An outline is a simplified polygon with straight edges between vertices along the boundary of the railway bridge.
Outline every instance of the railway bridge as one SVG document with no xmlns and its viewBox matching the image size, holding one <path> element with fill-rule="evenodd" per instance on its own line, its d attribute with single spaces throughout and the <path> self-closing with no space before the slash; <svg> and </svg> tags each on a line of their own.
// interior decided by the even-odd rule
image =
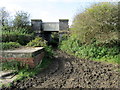
<svg viewBox="0 0 120 90">
<path fill-rule="evenodd" d="M 49 42 L 51 42 L 52 38 L 51 36 L 52 32 L 56 32 L 59 34 L 59 38 L 58 36 L 59 40 L 60 41 L 63 34 L 69 30 L 69 25 L 68 24 L 69 20 L 67 19 L 59 19 L 59 22 L 44 22 L 40 19 L 31 19 L 31 23 L 32 29 L 35 33 L 36 35 L 42 37 Z"/>
</svg>

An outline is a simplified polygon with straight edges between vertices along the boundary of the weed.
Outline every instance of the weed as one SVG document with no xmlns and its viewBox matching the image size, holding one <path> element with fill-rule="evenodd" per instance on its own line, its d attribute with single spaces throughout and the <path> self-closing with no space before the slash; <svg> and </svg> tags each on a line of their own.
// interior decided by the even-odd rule
<svg viewBox="0 0 120 90">
<path fill-rule="evenodd" d="M 116 63 L 120 64 L 120 60 L 119 58 L 120 52 L 120 48 L 116 46 L 110 47 L 103 45 L 104 46 L 100 46 L 94 43 L 92 44 L 87 45 L 85 44 L 80 44 L 80 41 L 76 40 L 78 39 L 74 37 L 71 37 L 67 40 L 63 40 L 60 46 L 59 46 L 61 50 L 66 51 L 66 52 L 76 56 L 80 58 L 90 59 L 93 60 L 104 61 L 112 63 Z"/>
<path fill-rule="evenodd" d="M 1 43 L 0 44 L 0 48 L 1 46 L 3 50 L 11 49 L 18 48 L 21 46 L 19 43 L 15 42 L 5 42 L 7 43 L 3 42 Z"/>
<path fill-rule="evenodd" d="M 36 47 L 45 47 L 47 42 L 47 41 L 44 40 L 40 37 L 36 37 L 36 38 L 28 43 L 27 46 Z"/>
</svg>

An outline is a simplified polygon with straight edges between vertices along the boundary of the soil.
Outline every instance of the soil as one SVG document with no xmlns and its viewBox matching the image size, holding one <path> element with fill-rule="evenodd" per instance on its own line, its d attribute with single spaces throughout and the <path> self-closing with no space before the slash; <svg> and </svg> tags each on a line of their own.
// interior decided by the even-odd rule
<svg viewBox="0 0 120 90">
<path fill-rule="evenodd" d="M 58 50 L 54 52 L 57 54 L 55 55 L 53 63 L 47 68 L 41 72 L 36 76 L 33 77 L 29 79 L 27 79 L 23 81 L 14 82 L 12 87 L 8 89 L 12 89 L 12 90 L 17 88 L 22 89 L 26 89 L 31 88 L 31 90 L 33 90 L 33 88 L 116 88 L 116 90 L 119 88 L 120 88 L 119 86 L 120 82 L 119 83 L 120 78 L 117 76 L 119 76 L 119 72 L 117 71 L 118 67 L 118 65 L 109 64 L 102 62 L 98 62 L 89 60 L 81 59 L 75 57 L 67 54 L 61 51 Z"/>
</svg>

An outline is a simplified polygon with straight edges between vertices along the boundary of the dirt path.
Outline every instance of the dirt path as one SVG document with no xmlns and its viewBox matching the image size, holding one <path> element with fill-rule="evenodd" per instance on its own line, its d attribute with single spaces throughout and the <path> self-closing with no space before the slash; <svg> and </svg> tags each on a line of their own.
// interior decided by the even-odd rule
<svg viewBox="0 0 120 90">
<path fill-rule="evenodd" d="M 118 78 L 119 73 L 115 70 L 119 67 L 116 65 L 117 66 L 110 64 L 104 64 L 104 63 L 87 60 L 79 59 L 72 56 L 68 55 L 67 54 L 60 51 L 56 51 L 54 52 L 58 54 L 55 57 L 54 61 L 46 70 L 42 71 L 39 75 L 35 77 L 25 81 L 21 83 L 22 82 L 14 84 L 15 86 L 13 87 L 24 88 L 59 88 L 118 88 L 119 86 L 119 76 Z"/>
</svg>

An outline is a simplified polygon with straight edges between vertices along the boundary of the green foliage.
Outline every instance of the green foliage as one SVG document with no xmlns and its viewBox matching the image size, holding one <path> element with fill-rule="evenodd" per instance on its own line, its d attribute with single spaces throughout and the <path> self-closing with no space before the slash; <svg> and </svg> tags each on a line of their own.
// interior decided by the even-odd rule
<svg viewBox="0 0 120 90">
<path fill-rule="evenodd" d="M 44 57 L 49 58 L 53 58 L 54 53 L 53 50 L 52 46 L 45 46 L 45 53 L 48 53 L 44 55 L 46 56 Z"/>
<path fill-rule="evenodd" d="M 36 37 L 36 38 L 28 43 L 27 46 L 38 47 L 45 47 L 47 42 L 43 39 L 40 37 Z"/>
<path fill-rule="evenodd" d="M 73 37 L 69 37 L 68 40 L 64 40 L 62 41 L 60 46 L 59 46 L 61 50 L 62 50 L 68 53 L 76 56 L 80 58 L 91 59 L 91 60 L 104 61 L 115 63 L 120 63 L 120 59 L 119 61 L 118 57 L 120 54 L 120 48 L 118 46 L 114 46 L 110 47 L 105 45 L 99 46 L 97 42 L 95 42 L 92 44 L 86 45 L 81 43 L 80 40 L 75 37 L 71 36 Z"/>
<path fill-rule="evenodd" d="M 25 30 L 24 31 L 28 33 L 32 33 L 33 32 L 30 24 L 29 17 L 30 16 L 27 12 L 21 11 L 16 12 L 16 14 L 14 18 L 14 20 L 10 19 L 9 14 L 4 7 L 1 7 L 0 10 L 1 21 L 2 31 L 10 31 L 19 30 L 17 31 L 22 30 L 22 32 L 24 28 Z"/>
<path fill-rule="evenodd" d="M 75 16 L 72 27 L 70 30 L 70 37 L 69 37 L 61 42 L 60 49 L 66 52 L 76 56 L 80 58 L 91 59 L 89 60 L 105 61 L 113 63 L 117 63 L 120 64 L 120 59 L 117 57 L 120 56 L 120 49 L 119 47 L 120 43 L 119 36 L 118 36 L 120 32 L 118 28 L 120 26 L 116 25 L 118 24 L 118 9 L 119 9 L 117 4 L 115 3 L 109 3 L 105 2 L 103 3 L 99 3 L 94 5 L 87 9 L 82 13 L 79 13 L 79 14 Z"/>
<path fill-rule="evenodd" d="M 116 64 L 120 64 L 120 54 L 112 56 L 107 56 L 107 55 L 99 59 L 92 59 L 98 61 L 113 63 Z"/>
<path fill-rule="evenodd" d="M 3 50 L 11 49 L 18 48 L 21 46 L 19 43 L 15 42 L 8 42 L 4 43 L 5 42 L 1 43 L 0 44 L 0 48 L 1 46 Z"/>
<path fill-rule="evenodd" d="M 28 69 L 24 68 L 18 71 L 17 79 L 15 80 L 22 80 L 26 78 L 26 79 L 34 76 L 38 74 L 41 70 L 46 68 L 51 64 L 52 60 L 51 58 L 48 58 L 45 56 L 42 61 L 41 64 L 39 64 L 34 68 L 29 69 L 28 67 Z"/>
<path fill-rule="evenodd" d="M 36 67 L 32 68 L 29 68 L 28 65 L 23 65 L 23 63 L 18 61 L 12 60 L 8 62 L 1 63 L 2 65 L 2 69 L 5 70 L 17 70 L 17 79 L 14 81 L 21 80 L 22 80 L 26 78 L 26 79 L 34 76 L 40 72 L 41 70 L 46 68 L 52 63 L 53 51 L 51 46 L 46 46 L 45 49 L 45 53 L 48 53 L 46 54 L 45 55 L 40 65 L 39 63 Z"/>
<path fill-rule="evenodd" d="M 59 36 L 60 35 L 56 32 L 52 32 L 51 37 L 55 39 L 57 39 Z"/>
<path fill-rule="evenodd" d="M 61 42 L 60 46 L 59 47 L 63 50 L 70 53 L 74 52 L 79 49 L 77 48 L 80 46 L 81 46 L 80 40 L 78 38 L 77 40 L 75 36 L 70 36 L 72 37 L 69 37 Z"/>
<path fill-rule="evenodd" d="M 3 26 L 1 28 L 2 31 L 6 31 L 10 30 L 10 27 L 7 25 Z"/>
<path fill-rule="evenodd" d="M 52 32 L 51 35 L 52 40 L 50 42 L 51 45 L 58 45 L 59 41 L 59 33 L 57 32 Z"/>
<path fill-rule="evenodd" d="M 13 85 L 11 83 L 7 83 L 7 84 L 0 83 L 0 88 L 4 88 L 5 87 L 9 88 Z"/>
<path fill-rule="evenodd" d="M 29 33 L 29 30 L 25 27 L 26 28 L 18 27 L 12 27 L 9 29 L 6 30 L 10 32 L 15 32 L 27 34 Z"/>
<path fill-rule="evenodd" d="M 30 15 L 26 12 L 22 11 L 18 11 L 17 13 L 16 11 L 15 20 L 14 18 L 13 23 L 14 27 L 20 27 L 24 28 L 28 26 L 30 22 L 29 21 L 29 17 Z"/>
<path fill-rule="evenodd" d="M 26 66 L 23 67 L 22 62 L 14 60 L 6 61 L 8 60 L 1 60 L 4 62 L 0 64 L 2 64 L 1 67 L 2 65 L 2 70 L 20 70 L 22 68 L 26 68 Z"/>
<path fill-rule="evenodd" d="M 33 34 L 27 34 L 25 30 L 26 29 L 19 28 L 18 30 L 8 31 L 3 31 L 2 33 L 2 37 L 1 35 L 2 42 L 17 42 L 21 44 L 22 45 L 26 45 L 29 41 L 33 39 Z"/>
<path fill-rule="evenodd" d="M 4 26 L 8 25 L 8 20 L 9 14 L 5 8 L 6 7 L 0 7 L 0 22 L 2 26 Z"/>
<path fill-rule="evenodd" d="M 118 9 L 119 9 L 117 4 L 115 3 L 111 3 L 105 2 L 103 3 L 99 3 L 92 6 L 84 11 L 83 13 L 79 13 L 74 19 L 73 24 L 72 26 L 73 30 L 71 30 L 73 34 L 74 34 L 79 38 L 82 43 L 87 43 L 87 44 L 91 43 L 93 39 L 97 39 L 95 40 L 102 43 L 110 43 L 112 41 L 117 40 L 117 41 L 119 40 L 118 36 L 120 32 L 118 29 Z"/>
</svg>

